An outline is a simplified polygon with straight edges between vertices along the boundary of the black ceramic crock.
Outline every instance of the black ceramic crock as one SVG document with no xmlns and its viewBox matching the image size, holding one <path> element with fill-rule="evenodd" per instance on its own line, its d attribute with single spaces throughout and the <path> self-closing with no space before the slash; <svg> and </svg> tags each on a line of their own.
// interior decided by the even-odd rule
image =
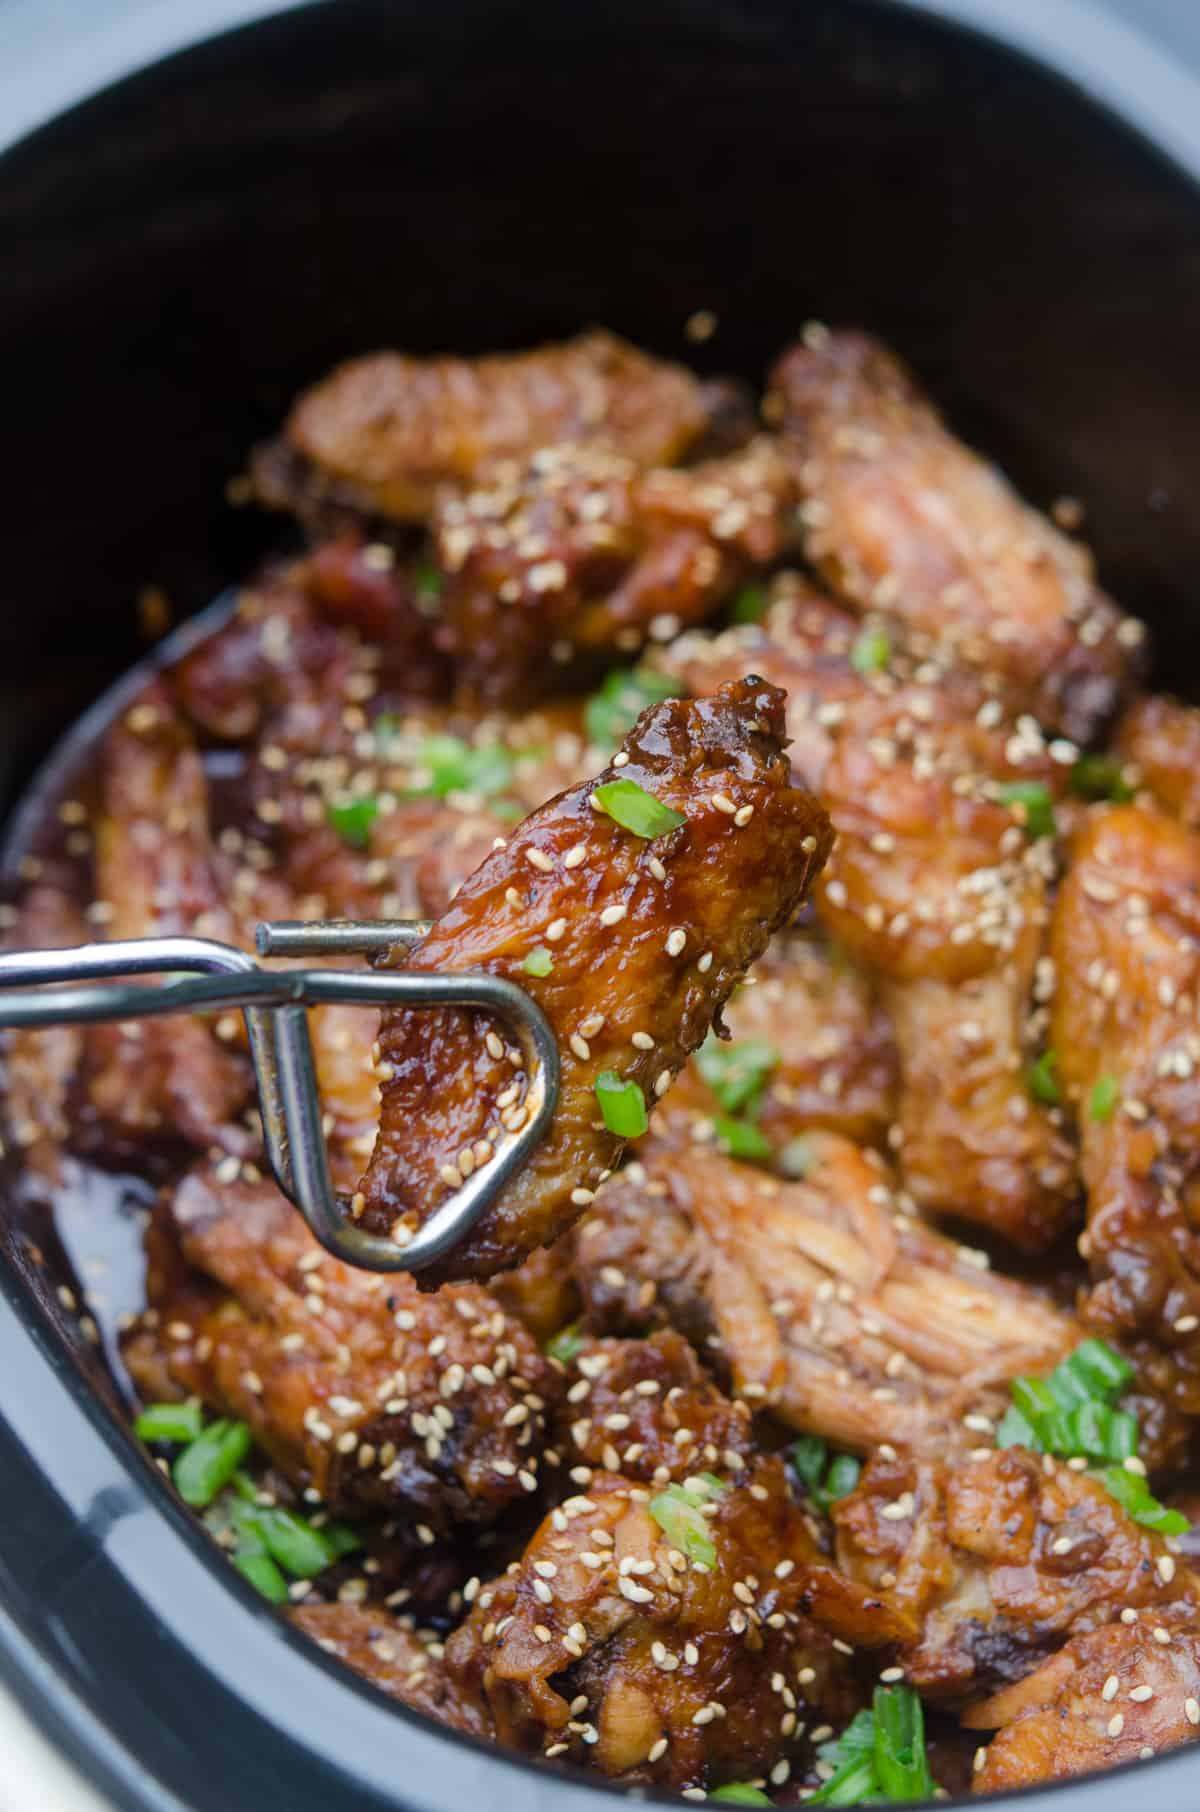
<svg viewBox="0 0 1200 1812">
<path fill-rule="evenodd" d="M 967 436 L 991 451 L 1039 502 L 1067 492 L 1084 500 L 1106 585 L 1154 626 L 1161 678 L 1200 693 L 1200 518 L 1189 489 L 1200 463 L 1200 86 L 1074 0 L 578 0 L 339 0 L 287 10 L 250 2 L 259 22 L 184 49 L 65 112 L 0 158 L 0 414 L 5 450 L 0 558 L 0 795 L 7 811 L 37 758 L 111 678 L 143 652 L 134 600 L 153 585 L 189 614 L 249 566 L 280 528 L 226 505 L 224 487 L 246 446 L 273 426 L 294 389 L 340 356 L 381 345 L 465 351 L 530 343 L 600 321 L 660 351 L 754 378 L 807 317 L 869 325 L 913 360 Z M 488 1750 L 396 1709 L 301 1642 L 209 1550 L 125 1432 L 100 1359 L 59 1299 L 68 1261 L 54 1238 L 8 1203 L 0 1225 L 0 1669 L 31 1713 L 118 1806 L 142 1812 L 341 1812 L 374 1808 L 587 1812 L 605 1788 Z M 1160 1812 L 1190 1812 L 1200 1801 L 1200 1749 L 1016 1799 L 1020 1807 L 1115 1812 L 1146 1794 Z M 688 349 L 683 323 L 702 307 L 720 319 L 714 339 Z"/>
</svg>

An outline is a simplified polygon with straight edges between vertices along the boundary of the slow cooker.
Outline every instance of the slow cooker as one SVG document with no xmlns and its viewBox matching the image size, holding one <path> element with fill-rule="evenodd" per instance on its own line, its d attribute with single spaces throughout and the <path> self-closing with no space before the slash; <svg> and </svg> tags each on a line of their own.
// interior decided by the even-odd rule
<svg viewBox="0 0 1200 1812">
<path fill-rule="evenodd" d="M 528 345 L 600 321 L 651 349 L 759 379 L 770 355 L 810 315 L 868 325 L 915 363 L 956 422 L 1042 503 L 1063 492 L 1083 499 L 1106 587 L 1153 626 L 1160 670 L 1174 689 L 1199 694 L 1200 522 L 1189 488 L 1200 452 L 1200 84 L 1112 17 L 1068 0 L 629 0 L 565 8 L 546 0 L 333 0 L 294 6 L 234 3 L 150 10 L 103 51 L 116 84 L 81 100 L 96 70 L 71 43 L 29 109 L 54 116 L 0 157 L 6 504 L 0 649 L 0 803 L 8 811 L 36 762 L 102 688 L 142 653 L 137 597 L 156 587 L 181 617 L 199 609 L 279 537 L 277 524 L 227 504 L 226 482 L 299 385 L 343 355 L 378 345 L 468 351 Z M 139 1812 L 527 1809 L 584 1812 L 611 1789 L 437 1729 L 343 1673 L 279 1620 L 220 1560 L 129 1436 L 104 1355 L 65 1305 L 79 1286 L 58 1231 L 24 1209 L 4 1172 L 0 1255 L 0 1674 L 46 1736 L 111 1804 Z M 1184 1812 L 1200 1799 L 1200 1748 L 1014 1799 L 1113 1812 L 1144 1792 L 1165 1812 Z M 683 324 L 700 309 L 717 317 L 711 341 L 686 349 Z M 206 38 L 212 19 L 251 21 Z"/>
</svg>

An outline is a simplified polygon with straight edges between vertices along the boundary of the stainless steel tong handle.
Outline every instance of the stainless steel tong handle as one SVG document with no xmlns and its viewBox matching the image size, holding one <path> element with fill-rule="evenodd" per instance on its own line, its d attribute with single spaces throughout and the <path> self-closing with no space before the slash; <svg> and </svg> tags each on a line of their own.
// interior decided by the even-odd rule
<svg viewBox="0 0 1200 1812">
<path fill-rule="evenodd" d="M 66 950 L 0 952 L 0 1027 L 21 1028 L 128 1020 L 173 1013 L 238 1008 L 243 1012 L 257 1084 L 267 1158 L 276 1180 L 302 1214 L 314 1235 L 331 1254 L 354 1266 L 381 1272 L 423 1269 L 457 1245 L 531 1154 L 553 1117 L 559 1090 L 559 1056 L 555 1035 L 541 1010 L 522 989 L 507 980 L 480 973 L 449 974 L 303 969 L 270 972 L 245 953 L 221 942 L 192 937 L 163 937 L 84 945 Z M 406 1244 L 361 1230 L 332 1184 L 306 1008 L 328 1003 L 412 1007 L 457 1006 L 484 1009 L 508 1025 L 522 1051 L 528 1082 L 528 1118 L 518 1133 L 506 1134 L 492 1158 L 451 1194 Z M 373 954 L 416 940 L 428 927 L 415 921 L 274 922 L 258 926 L 257 948 L 263 956 Z M 153 988 L 109 978 L 158 974 L 169 978 Z"/>
</svg>

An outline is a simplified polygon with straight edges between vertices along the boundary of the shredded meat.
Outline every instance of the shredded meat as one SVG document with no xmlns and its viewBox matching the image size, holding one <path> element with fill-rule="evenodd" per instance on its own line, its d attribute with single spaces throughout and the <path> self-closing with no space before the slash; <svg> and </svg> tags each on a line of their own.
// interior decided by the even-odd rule
<svg viewBox="0 0 1200 1812">
<path fill-rule="evenodd" d="M 830 1134 L 810 1135 L 811 1169 L 803 1182 L 784 1183 L 697 1145 L 659 1145 L 609 1183 L 576 1235 L 578 1280 L 589 1326 L 631 1333 L 670 1323 L 726 1369 L 736 1393 L 802 1431 L 820 1433 L 840 1445 L 868 1453 L 881 1441 L 927 1456 L 970 1449 L 979 1439 L 964 1414 L 999 1414 L 1007 1402 L 1006 1379 L 1019 1372 L 1049 1370 L 1080 1338 L 1079 1326 L 1032 1288 L 980 1267 L 979 1258 L 898 1210 L 879 1159 Z"/>
<path fill-rule="evenodd" d="M 704 1036 L 735 984 L 799 905 L 829 846 L 829 823 L 811 796 L 792 786 L 781 748 L 782 698 L 773 688 L 744 681 L 704 701 L 668 701 L 646 711 L 600 781 L 567 792 L 528 818 L 461 888 L 453 904 L 407 959 L 409 971 L 484 971 L 517 980 L 541 1004 L 558 1035 L 563 1071 L 555 1123 L 527 1165 L 451 1256 L 421 1275 L 423 1286 L 447 1276 L 489 1276 L 557 1237 L 589 1202 L 623 1146 L 600 1118 L 594 1084 L 612 1068 L 654 1103 Z M 467 1161 L 472 1169 L 525 1120 L 527 1082 L 488 1016 L 459 1009 L 420 1011 L 395 1009 L 382 1016 L 383 1102 L 379 1139 L 362 1187 L 366 1225 L 400 1232 L 429 1215 Z M 686 821 L 656 838 L 638 836 L 592 804 L 596 785 L 618 780 L 635 784 Z M 551 954 L 551 974 L 531 977 L 524 960 L 539 948 Z"/>
<path fill-rule="evenodd" d="M 937 652 L 996 679 L 1014 712 L 1030 712 L 1043 723 L 1087 743 L 1106 725 L 1133 680 L 1143 636 L 1141 625 L 1123 616 L 1095 583 L 1090 555 L 1020 500 L 999 472 L 954 438 L 901 362 L 865 333 L 816 330 L 783 357 L 772 375 L 769 405 L 794 453 L 805 500 L 801 513 L 807 558 L 842 597 L 896 626 L 919 656 Z"/>
</svg>

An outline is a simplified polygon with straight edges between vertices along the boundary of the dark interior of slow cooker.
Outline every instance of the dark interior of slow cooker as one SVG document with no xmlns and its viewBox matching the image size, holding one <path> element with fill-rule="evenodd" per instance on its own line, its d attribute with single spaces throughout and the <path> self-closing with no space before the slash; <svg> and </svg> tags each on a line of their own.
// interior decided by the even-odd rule
<svg viewBox="0 0 1200 1812">
<path fill-rule="evenodd" d="M 159 586 L 180 616 L 199 608 L 281 534 L 277 523 L 228 507 L 224 488 L 247 445 L 276 423 L 291 391 L 340 356 L 386 343 L 419 350 L 518 347 L 600 321 L 660 351 L 754 378 L 807 317 L 869 325 L 912 359 L 966 434 L 995 455 L 1037 501 L 1079 496 L 1108 588 L 1151 622 L 1168 683 L 1193 693 L 1200 527 L 1185 486 L 1200 418 L 1200 196 L 1186 177 L 1063 82 L 980 39 L 893 6 L 845 0 L 610 0 L 602 7 L 565 7 L 553 0 L 463 0 L 424 9 L 395 0 L 340 0 L 274 19 L 171 60 L 78 109 L 0 160 L 0 239 L 10 250 L 0 302 L 7 454 L 0 654 L 0 808 L 8 809 L 36 759 L 103 685 L 142 653 L 136 597 Z M 164 1723 L 155 1768 L 186 1796 L 200 1707 L 176 1690 L 161 1704 L 145 1680 L 129 1702 L 110 1691 L 111 1717 Z M 50 1286 L 64 1277 L 34 1263 L 8 1215 L 1 1239 L 53 1322 L 52 1353 L 71 1347 L 100 1375 Z M 224 1808 L 254 1804 L 250 1791 L 220 1736 L 209 1751 Z M 523 1772 L 494 1770 L 525 1805 L 566 1793 Z M 700 307 L 715 311 L 720 328 L 703 348 L 688 347 L 683 323 Z M 213 1600 L 203 1638 L 218 1643 L 234 1610 Z M 344 1721 L 312 1738 L 344 1766 Z M 399 1802 L 424 1803 L 432 1788 L 400 1771 Z M 63 1612 L 62 1638 L 78 1667 L 87 1639 Z M 465 1803 L 460 1747 L 460 1763 L 442 1803 Z M 337 1782 L 323 1772 L 323 1805 L 338 1807 Z"/>
</svg>

